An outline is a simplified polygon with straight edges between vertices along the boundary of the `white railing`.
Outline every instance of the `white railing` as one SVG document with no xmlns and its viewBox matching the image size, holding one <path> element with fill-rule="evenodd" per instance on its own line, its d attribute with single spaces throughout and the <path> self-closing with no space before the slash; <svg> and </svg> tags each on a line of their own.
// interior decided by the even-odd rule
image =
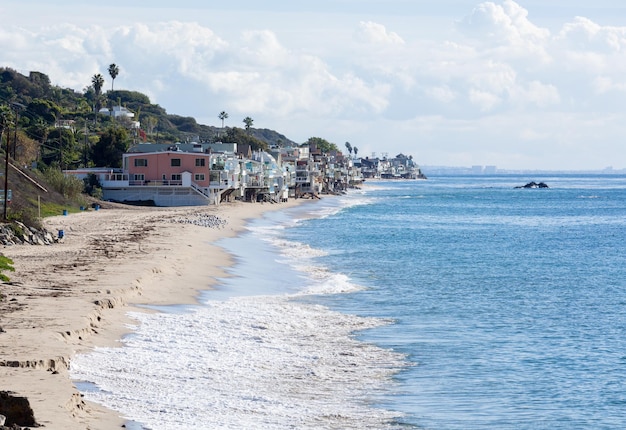
<svg viewBox="0 0 626 430">
<path fill-rule="evenodd" d="M 199 193 L 208 198 L 211 196 L 206 192 L 205 193 L 205 189 L 200 187 L 196 184 L 193 182 L 191 182 L 191 188 L 192 188 Z"/>
<path fill-rule="evenodd" d="M 182 186 L 182 180 L 131 180 L 129 182 L 129 186 L 152 186 L 156 187 L 167 186 Z"/>
</svg>

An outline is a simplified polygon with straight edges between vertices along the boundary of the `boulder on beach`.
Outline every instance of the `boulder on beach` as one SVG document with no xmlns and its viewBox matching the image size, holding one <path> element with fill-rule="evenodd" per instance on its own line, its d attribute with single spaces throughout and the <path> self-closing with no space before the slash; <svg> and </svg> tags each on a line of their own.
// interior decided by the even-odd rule
<svg viewBox="0 0 626 430">
<path fill-rule="evenodd" d="M 15 428 L 13 427 L 21 428 L 21 426 L 34 427 L 38 426 L 34 418 L 33 410 L 32 409 L 27 398 L 23 397 L 14 396 L 13 393 L 6 391 L 0 391 L 0 414 L 5 418 L 1 428 Z"/>
</svg>

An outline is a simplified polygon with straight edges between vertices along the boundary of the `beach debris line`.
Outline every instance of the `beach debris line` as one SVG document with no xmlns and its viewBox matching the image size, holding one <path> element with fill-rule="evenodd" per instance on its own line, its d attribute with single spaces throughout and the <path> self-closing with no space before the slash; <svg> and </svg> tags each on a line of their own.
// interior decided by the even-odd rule
<svg viewBox="0 0 626 430">
<path fill-rule="evenodd" d="M 211 214 L 202 213 L 198 212 L 184 217 L 174 218 L 170 221 L 174 223 L 197 225 L 197 226 L 213 228 L 225 228 L 227 224 L 227 221 L 215 215 Z"/>
</svg>

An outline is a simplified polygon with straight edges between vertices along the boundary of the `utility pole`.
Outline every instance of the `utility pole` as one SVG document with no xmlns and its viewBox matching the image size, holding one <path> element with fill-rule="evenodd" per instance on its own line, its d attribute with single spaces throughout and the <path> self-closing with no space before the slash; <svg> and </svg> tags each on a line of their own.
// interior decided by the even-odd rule
<svg viewBox="0 0 626 430">
<path fill-rule="evenodd" d="M 5 156 L 5 161 L 4 184 L 4 195 L 3 218 L 6 223 L 8 221 L 7 214 L 8 190 L 8 183 L 9 151 L 9 141 L 10 131 L 11 130 L 7 129 L 6 137 Z"/>
<path fill-rule="evenodd" d="M 4 192 L 4 197 L 3 218 L 5 222 L 8 221 L 7 213 L 8 199 L 9 190 L 8 189 L 8 181 L 9 159 L 10 150 L 9 141 L 10 132 L 7 130 L 7 135 L 5 153 Z M 14 146 L 18 145 L 17 144 L 17 132 L 19 117 L 19 109 L 26 107 L 22 104 L 17 102 L 12 102 L 11 105 L 13 109 L 15 114 L 14 135 Z"/>
<path fill-rule="evenodd" d="M 87 126 L 87 120 L 85 120 L 84 129 L 84 167 L 87 168 L 88 166 L 88 145 Z"/>
</svg>

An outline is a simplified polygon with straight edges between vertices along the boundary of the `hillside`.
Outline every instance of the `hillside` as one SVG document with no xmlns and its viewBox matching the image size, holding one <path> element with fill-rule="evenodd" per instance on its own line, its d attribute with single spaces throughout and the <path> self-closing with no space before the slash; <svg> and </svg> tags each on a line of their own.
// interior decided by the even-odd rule
<svg viewBox="0 0 626 430">
<path fill-rule="evenodd" d="M 98 94 L 93 85 L 88 86 L 83 93 L 53 85 L 46 74 L 39 72 L 31 72 L 26 76 L 9 68 L 0 68 L 0 104 L 10 105 L 16 103 L 26 108 L 25 115 L 29 124 L 41 119 L 49 125 L 54 125 L 55 121 L 75 121 L 91 128 L 93 124 L 103 127 L 111 122 L 110 117 L 100 114 L 94 119 L 94 110 L 104 107 L 123 106 L 136 114 L 148 141 L 158 141 L 164 143 L 182 142 L 191 140 L 212 141 L 218 138 L 218 134 L 223 132 L 222 128 L 200 124 L 194 118 L 170 114 L 162 107 L 151 102 L 148 96 L 137 91 L 116 90 Z M 269 146 L 276 145 L 297 144 L 283 135 L 271 129 L 256 129 L 252 127 L 247 134 Z"/>
<path fill-rule="evenodd" d="M 86 196 L 80 196 L 73 200 L 56 191 L 53 185 L 47 183 L 43 175 L 38 172 L 20 168 L 12 163 L 9 168 L 8 185 L 12 199 L 9 203 L 7 212 L 9 220 L 18 220 L 29 226 L 39 227 L 38 217 L 63 214 L 63 210 L 72 211 L 78 211 L 81 205 L 86 206 L 90 199 Z M 4 203 L 3 198 L 0 202 L 0 220 L 3 213 Z M 4 175 L 0 175 L 0 188 L 4 189 Z M 4 157 L 0 157 L 3 171 L 5 161 Z"/>
<path fill-rule="evenodd" d="M 196 141 L 205 142 L 224 141 L 250 145 L 254 149 L 297 144 L 274 130 L 264 129 L 229 127 L 221 128 L 199 124 L 194 118 L 169 113 L 162 107 L 151 102 L 147 95 L 134 91 L 120 90 L 102 92 L 94 76 L 90 85 L 81 92 L 53 85 L 46 74 L 34 70 L 26 76 L 12 69 L 0 67 L 0 157 L 0 175 L 4 173 L 4 153 L 8 145 L 11 164 L 16 167 L 9 169 L 9 189 L 13 192 L 7 218 L 19 220 L 28 225 L 37 226 L 39 216 L 60 214 L 65 210 L 76 210 L 87 203 L 89 197 L 76 192 L 83 189 L 81 182 L 64 184 L 61 170 L 85 167 L 116 167 L 121 161 L 121 155 L 134 142 L 141 141 L 167 143 Z M 115 106 L 125 107 L 135 115 L 132 120 L 99 113 L 102 108 L 111 109 Z M 54 177 L 54 187 L 46 183 L 46 178 Z M 0 176 L 0 189 L 4 189 L 4 179 Z M 132 123 L 139 119 L 140 129 Z M 4 211 L 0 205 L 0 221 Z M 53 188 L 70 191 L 56 192 Z"/>
</svg>

